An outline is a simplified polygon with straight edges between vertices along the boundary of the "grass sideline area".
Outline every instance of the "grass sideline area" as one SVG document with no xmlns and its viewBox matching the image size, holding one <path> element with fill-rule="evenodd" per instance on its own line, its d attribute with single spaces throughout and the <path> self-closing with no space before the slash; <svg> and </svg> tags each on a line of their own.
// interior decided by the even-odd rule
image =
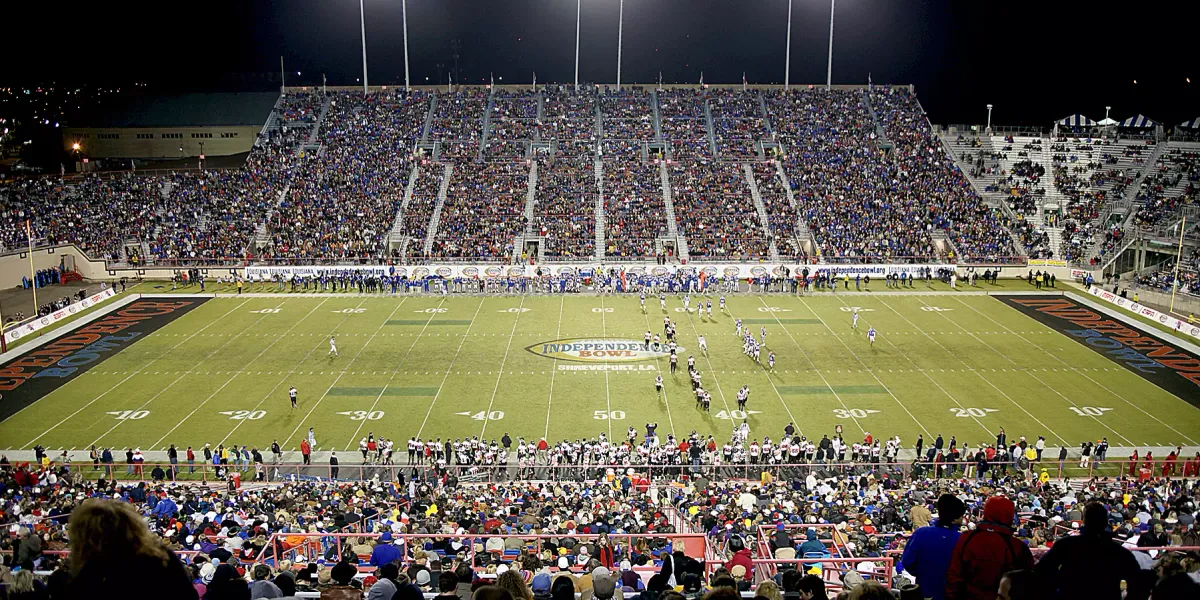
<svg viewBox="0 0 1200 600">
<path fill-rule="evenodd" d="M 841 425 L 848 441 L 899 434 L 906 449 L 924 432 L 927 445 L 939 433 L 973 446 L 992 441 L 1003 426 L 1011 437 L 1046 435 L 1048 445 L 1077 447 L 1082 440 L 1106 437 L 1113 446 L 1196 445 L 1200 430 L 1200 410 L 1126 368 L 991 297 L 979 294 L 821 294 L 806 297 L 739 295 L 729 297 L 727 313 L 704 318 L 684 311 L 679 297 L 669 296 L 665 313 L 651 297 L 643 314 L 637 296 L 330 296 L 216 297 L 131 343 L 0 424 L 4 447 L 85 450 L 91 445 L 150 450 L 223 443 L 268 448 L 273 438 L 292 451 L 312 426 L 321 450 L 352 451 L 368 432 L 395 439 L 401 452 L 408 437 L 452 439 L 474 436 L 576 439 L 604 433 L 623 440 L 626 429 L 658 421 L 660 434 L 712 433 L 722 443 L 745 417 L 753 437 L 778 439 L 786 422 L 794 422 L 802 434 L 817 439 Z M 665 358 L 617 363 L 579 361 L 540 355 L 529 349 L 556 340 L 605 338 L 640 342 L 647 329 L 661 334 L 664 315 L 676 319 L 681 347 L 679 374 L 671 376 Z M 764 326 L 778 361 L 774 373 L 745 356 L 733 324 L 739 316 L 757 337 Z M 714 404 L 708 413 L 697 408 L 685 367 L 687 355 L 694 355 Z M 737 410 L 735 396 L 743 384 L 752 391 L 745 415 Z M 1028 291 L 1029 285 L 1013 280 L 991 291 Z M 291 410 L 286 393 L 292 384 L 299 390 L 299 408 Z M 340 357 L 328 356 L 330 334 L 336 335 Z M 696 337 L 706 336 L 709 354 L 696 353 Z M 655 394 L 654 376 L 662 372 L 666 394 Z M 873 325 L 880 335 L 872 347 L 863 332 Z M 854 305 L 862 317 L 857 330 L 850 328 Z"/>
</svg>

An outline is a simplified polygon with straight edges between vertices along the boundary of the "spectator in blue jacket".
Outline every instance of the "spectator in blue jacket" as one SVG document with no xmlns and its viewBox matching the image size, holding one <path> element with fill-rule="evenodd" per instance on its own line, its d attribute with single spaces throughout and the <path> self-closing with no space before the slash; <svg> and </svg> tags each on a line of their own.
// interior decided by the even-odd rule
<svg viewBox="0 0 1200 600">
<path fill-rule="evenodd" d="M 371 557 L 370 564 L 376 567 L 381 567 L 387 564 L 401 559 L 401 550 L 397 546 L 393 545 L 393 535 L 389 532 L 384 532 L 379 539 L 379 544 L 373 549 Z"/>
<path fill-rule="evenodd" d="M 966 511 L 964 503 L 953 494 L 943 494 L 937 501 L 938 518 L 929 525 L 916 530 L 906 546 L 901 559 L 901 569 L 914 576 L 924 598 L 941 600 L 945 597 L 946 575 L 955 546 L 960 534 L 959 526 Z"/>
</svg>

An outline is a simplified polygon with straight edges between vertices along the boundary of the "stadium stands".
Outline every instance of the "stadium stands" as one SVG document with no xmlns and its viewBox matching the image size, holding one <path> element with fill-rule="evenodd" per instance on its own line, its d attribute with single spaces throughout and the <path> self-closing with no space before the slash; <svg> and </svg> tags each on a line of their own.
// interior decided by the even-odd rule
<svg viewBox="0 0 1200 600">
<path fill-rule="evenodd" d="M 333 262 L 389 259 L 513 261 L 524 251 L 517 243 L 540 238 L 539 258 L 552 261 L 603 258 L 644 261 L 675 249 L 684 258 L 741 260 L 808 259 L 841 262 L 910 262 L 952 259 L 974 263 L 1012 262 L 1021 256 L 1096 263 L 1118 250 L 1122 228 L 1160 226 L 1195 200 L 1198 151 L 1184 143 L 974 135 L 938 141 L 916 97 L 903 88 L 758 90 L 729 86 L 650 89 L 589 86 L 525 88 L 462 87 L 458 91 L 290 93 L 280 98 L 243 169 L 16 181 L 0 187 L 0 244 L 15 249 L 26 241 L 20 225 L 29 218 L 37 244 L 74 242 L 90 254 L 117 262 L 207 262 L 228 258 Z M 975 190 L 1004 205 L 1000 210 L 988 206 Z M 1137 215 L 1122 224 L 1119 214 Z"/>
</svg>

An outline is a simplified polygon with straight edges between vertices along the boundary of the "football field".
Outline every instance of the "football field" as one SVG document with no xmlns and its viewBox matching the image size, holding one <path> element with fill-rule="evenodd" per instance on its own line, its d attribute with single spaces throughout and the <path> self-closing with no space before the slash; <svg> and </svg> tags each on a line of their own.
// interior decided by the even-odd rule
<svg viewBox="0 0 1200 600">
<path fill-rule="evenodd" d="M 809 438 L 832 435 L 839 424 L 847 441 L 899 435 L 908 449 L 923 432 L 927 444 L 939 434 L 973 446 L 992 441 L 1002 426 L 1010 438 L 1046 436 L 1048 446 L 1078 446 L 1082 440 L 1106 437 L 1112 446 L 1195 446 L 1200 438 L 1200 412 L 1188 387 L 1160 386 L 1102 352 L 1012 306 L 1017 299 L 1049 296 L 997 296 L 949 291 L 943 294 L 733 295 L 722 314 L 714 294 L 712 318 L 687 311 L 678 296 L 668 296 L 665 312 L 653 296 L 642 311 L 637 296 L 426 296 L 262 294 L 218 297 L 148 296 L 128 306 L 153 317 L 115 333 L 107 348 L 86 347 L 2 394 L 5 419 L 0 423 L 0 448 L 86 450 L 89 446 L 151 450 L 224 443 L 267 449 L 273 440 L 294 451 L 311 426 L 322 450 L 355 450 L 367 433 L 395 439 L 401 455 L 407 439 L 501 438 L 581 439 L 603 433 L 622 440 L 628 428 L 658 422 L 660 434 L 711 433 L 722 443 L 745 418 L 754 437 L 778 439 L 788 421 Z M 647 331 L 662 335 L 664 316 L 676 321 L 680 350 L 679 373 L 671 375 L 665 354 L 638 350 Z M 762 329 L 777 361 L 773 372 L 745 355 L 734 324 L 737 317 L 759 338 Z M 698 409 L 685 364 L 692 354 L 713 401 L 709 412 Z M 745 412 L 737 409 L 736 394 L 744 384 L 752 390 Z M 707 337 L 708 353 L 696 351 L 699 335 Z M 290 408 L 288 389 L 298 390 L 298 407 Z M 665 393 L 657 394 L 653 380 L 662 373 Z M 879 332 L 873 346 L 864 334 L 870 326 Z M 336 336 L 337 356 L 330 354 L 330 336 Z M 146 310 L 169 303 L 173 312 Z M 854 306 L 862 318 L 852 329 Z"/>
</svg>

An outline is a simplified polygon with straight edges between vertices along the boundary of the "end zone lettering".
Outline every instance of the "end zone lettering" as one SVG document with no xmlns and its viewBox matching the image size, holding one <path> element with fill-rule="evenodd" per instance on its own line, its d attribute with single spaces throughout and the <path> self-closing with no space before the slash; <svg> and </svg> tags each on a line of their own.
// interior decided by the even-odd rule
<svg viewBox="0 0 1200 600">
<path fill-rule="evenodd" d="M 178 300 L 163 301 L 139 300 L 80 328 L 61 338 L 25 353 L 0 367 L 0 386 L 5 402 L 0 403 L 0 421 L 56 389 L 88 369 L 130 345 L 139 338 L 156 330 L 205 302 L 208 298 L 190 298 Z"/>
<path fill-rule="evenodd" d="M 1099 353 L 1104 355 L 1162 388 L 1200 408 L 1200 359 L 1189 352 L 1066 298 L 1058 297 L 998 296 L 998 299 Z"/>
</svg>

